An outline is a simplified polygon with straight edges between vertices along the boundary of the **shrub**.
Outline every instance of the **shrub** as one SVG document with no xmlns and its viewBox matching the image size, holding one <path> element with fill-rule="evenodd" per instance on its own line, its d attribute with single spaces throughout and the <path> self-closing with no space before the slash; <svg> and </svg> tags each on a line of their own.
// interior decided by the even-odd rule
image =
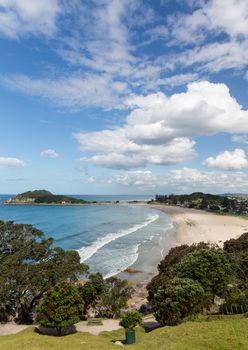
<svg viewBox="0 0 248 350">
<path fill-rule="evenodd" d="M 54 288 L 49 290 L 43 297 L 40 302 L 38 306 L 37 313 L 37 320 L 42 326 L 56 328 L 59 335 L 62 335 L 62 328 L 71 326 L 79 321 L 79 316 L 83 306 L 82 300 L 79 295 L 77 288 L 73 285 L 69 283 L 63 282 L 64 283 L 57 284 Z"/>
<path fill-rule="evenodd" d="M 135 311 L 129 311 L 123 316 L 119 323 L 120 325 L 126 329 L 132 330 L 133 329 L 138 325 L 141 325 L 143 321 L 142 322 L 142 318 L 139 312 Z"/>
<path fill-rule="evenodd" d="M 200 312 L 207 303 L 208 298 L 204 291 L 202 287 L 198 282 L 188 278 L 180 278 L 176 277 L 171 280 L 167 285 L 165 289 L 159 288 L 157 294 L 156 292 L 154 300 L 155 316 L 156 320 L 162 325 L 175 325 L 181 322 L 184 318 L 197 313 Z"/>
</svg>

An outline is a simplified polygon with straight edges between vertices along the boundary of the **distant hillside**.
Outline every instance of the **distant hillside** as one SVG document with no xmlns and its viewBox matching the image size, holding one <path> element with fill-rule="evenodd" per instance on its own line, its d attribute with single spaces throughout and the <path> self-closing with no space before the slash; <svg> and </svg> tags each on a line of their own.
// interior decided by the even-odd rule
<svg viewBox="0 0 248 350">
<path fill-rule="evenodd" d="M 87 203 L 85 200 L 67 196 L 63 195 L 55 195 L 50 192 L 46 190 L 37 190 L 33 191 L 29 191 L 19 194 L 13 198 L 12 198 L 5 203 L 8 204 L 62 204 L 60 205 L 67 204 L 83 204 Z"/>
</svg>

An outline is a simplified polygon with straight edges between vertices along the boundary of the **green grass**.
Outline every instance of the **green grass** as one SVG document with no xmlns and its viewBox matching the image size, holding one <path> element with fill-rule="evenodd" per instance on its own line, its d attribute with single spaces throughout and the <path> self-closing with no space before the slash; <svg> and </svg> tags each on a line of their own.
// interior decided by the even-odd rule
<svg viewBox="0 0 248 350">
<path fill-rule="evenodd" d="M 229 350 L 248 349 L 248 319 L 240 316 L 234 317 L 223 316 L 219 318 L 211 318 L 209 321 L 189 322 L 184 323 L 176 327 L 166 327 L 157 329 L 149 333 L 145 333 L 143 329 L 139 328 L 136 335 L 137 339 L 136 345 L 126 346 L 127 349 L 140 350 L 146 349 L 153 350 Z M 98 336 L 94 336 L 87 333 L 79 333 L 63 337 L 52 337 L 36 334 L 32 327 L 15 335 L 0 337 L 0 349 L 7 350 L 65 350 L 69 349 L 74 350 L 104 350 L 119 349 L 112 341 L 124 339 L 124 330 L 120 330 L 111 332 L 103 332 Z"/>
</svg>

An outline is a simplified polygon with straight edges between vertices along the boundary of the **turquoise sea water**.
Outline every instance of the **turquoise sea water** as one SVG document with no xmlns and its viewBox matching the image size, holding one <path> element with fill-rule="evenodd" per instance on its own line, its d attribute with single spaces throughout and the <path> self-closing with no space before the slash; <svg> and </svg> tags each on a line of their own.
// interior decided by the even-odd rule
<svg viewBox="0 0 248 350">
<path fill-rule="evenodd" d="M 127 200 L 143 200 L 150 199 L 150 197 L 132 196 L 84 196 L 80 197 L 88 200 L 107 201 L 105 200 L 114 201 L 119 200 L 121 204 L 107 205 L 63 206 L 9 206 L 3 205 L 4 201 L 13 196 L 2 195 L 0 198 L 0 219 L 5 220 L 12 220 L 18 223 L 26 223 L 31 224 L 44 232 L 46 236 L 54 238 L 54 245 L 60 246 L 65 249 L 73 249 L 78 250 L 82 261 L 85 261 L 90 267 L 92 272 L 99 271 L 106 277 L 114 275 L 125 269 L 141 259 L 138 259 L 146 252 L 153 251 L 153 254 L 158 254 L 158 261 L 168 250 L 174 243 L 174 237 L 171 233 L 172 224 L 168 216 L 153 209 L 126 203 Z"/>
</svg>

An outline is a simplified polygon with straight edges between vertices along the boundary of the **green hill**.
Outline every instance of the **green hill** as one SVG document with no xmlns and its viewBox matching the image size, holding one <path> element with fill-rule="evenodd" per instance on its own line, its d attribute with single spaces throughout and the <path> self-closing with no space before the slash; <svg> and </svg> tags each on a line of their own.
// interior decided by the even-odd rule
<svg viewBox="0 0 248 350">
<path fill-rule="evenodd" d="M 139 350 L 143 349 L 156 350 L 232 350 L 248 350 L 248 319 L 240 316 L 220 316 L 212 317 L 201 322 L 187 322 L 175 327 L 165 327 L 157 329 L 147 334 L 142 328 L 137 329 L 137 341 L 136 345 L 126 346 L 127 349 Z M 63 337 L 55 337 L 40 335 L 35 332 L 33 327 L 14 335 L 0 337 L 0 349 L 9 350 L 17 350 L 21 349 L 30 350 L 52 350 L 56 349 L 65 350 L 69 349 L 78 350 L 84 349 L 87 350 L 104 350 L 119 349 L 114 343 L 115 340 L 124 340 L 124 329 L 111 332 L 104 332 L 97 336 L 90 335 L 89 333 L 79 333 Z"/>
<path fill-rule="evenodd" d="M 13 198 L 12 198 L 5 203 L 8 204 L 83 204 L 87 203 L 85 200 L 67 196 L 63 195 L 55 195 L 50 192 L 46 190 L 35 190 L 33 191 L 29 191 L 19 194 Z"/>
</svg>

